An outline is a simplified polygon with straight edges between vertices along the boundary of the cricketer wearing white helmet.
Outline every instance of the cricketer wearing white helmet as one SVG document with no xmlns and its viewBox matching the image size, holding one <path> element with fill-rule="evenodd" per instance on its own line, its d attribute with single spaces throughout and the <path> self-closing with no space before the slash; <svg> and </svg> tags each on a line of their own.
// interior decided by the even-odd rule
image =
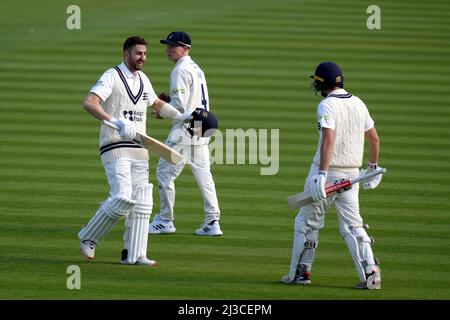
<svg viewBox="0 0 450 320">
<path fill-rule="evenodd" d="M 338 65 L 332 62 L 322 62 L 316 69 L 313 79 L 312 86 L 316 93 L 320 91 L 324 98 L 318 105 L 317 114 L 318 128 L 320 135 L 318 146 L 310 171 L 305 183 L 305 191 L 310 191 L 315 202 L 301 208 L 295 220 L 293 247 L 289 274 L 281 278 L 281 282 L 305 285 L 311 284 L 310 274 L 318 239 L 319 231 L 323 228 L 326 211 L 334 204 L 337 210 L 340 232 L 344 239 L 353 259 L 360 281 L 355 287 L 362 289 L 381 289 L 381 275 L 377 260 L 373 256 L 372 247 L 373 239 L 367 235 L 359 209 L 359 184 L 354 185 L 352 189 L 326 198 L 325 184 L 330 184 L 357 177 L 362 164 L 365 138 L 369 141 L 369 156 L 368 171 L 376 169 L 379 156 L 379 138 L 372 119 L 365 104 L 358 98 L 343 89 L 343 75 Z M 364 182 L 364 189 L 373 189 L 380 183 L 382 175 L 378 175 Z"/>
<path fill-rule="evenodd" d="M 181 173 L 186 163 L 190 166 L 203 198 L 205 219 L 201 227 L 195 231 L 195 235 L 206 236 L 219 236 L 223 234 L 219 226 L 220 212 L 214 181 L 210 169 L 210 164 L 208 144 L 210 138 L 206 137 L 193 136 L 184 128 L 185 124 L 177 122 L 172 128 L 167 139 L 166 143 L 176 150 L 185 155 L 186 161 L 174 165 L 161 158 L 158 163 L 157 174 L 160 196 L 160 213 L 156 215 L 149 229 L 149 234 L 175 233 L 176 229 L 174 225 L 175 185 L 174 181 Z M 190 57 L 191 39 L 187 32 L 177 31 L 169 34 L 166 39 L 159 41 L 167 46 L 167 54 L 169 59 L 176 64 L 171 73 L 170 90 L 170 97 L 165 96 L 180 113 L 192 113 L 196 107 L 209 111 L 208 89 L 204 72 Z"/>
<path fill-rule="evenodd" d="M 78 237 L 81 241 L 81 254 L 89 260 L 94 258 L 96 245 L 106 236 L 119 219 L 125 217 L 124 247 L 121 258 L 121 264 L 139 264 L 153 266 L 157 263 L 147 258 L 148 226 L 153 204 L 152 191 L 152 185 L 148 178 L 148 151 L 138 144 L 134 139 L 137 132 L 146 133 L 146 115 L 147 107 L 151 106 L 164 117 L 178 121 L 183 121 L 191 116 L 182 114 L 168 104 L 157 97 L 148 78 L 141 70 L 146 60 L 147 50 L 147 44 L 144 38 L 134 36 L 127 38 L 123 45 L 123 63 L 106 71 L 92 88 L 86 97 L 83 106 L 91 115 L 100 120 L 107 120 L 117 125 L 121 130 L 117 131 L 101 124 L 100 137 L 100 154 L 102 163 L 105 169 L 110 187 L 109 197 L 101 204 L 93 217 L 78 233 Z"/>
</svg>

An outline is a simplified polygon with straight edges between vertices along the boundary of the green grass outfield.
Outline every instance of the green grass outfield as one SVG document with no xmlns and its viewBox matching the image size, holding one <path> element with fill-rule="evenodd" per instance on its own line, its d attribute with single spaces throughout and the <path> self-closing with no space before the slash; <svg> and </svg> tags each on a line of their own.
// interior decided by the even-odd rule
<svg viewBox="0 0 450 320">
<path fill-rule="evenodd" d="M 73 1 L 36 1 L 32 6 L 20 1 L 5 0 L 0 5 L 0 299 L 388 299 L 450 299 L 450 207 L 449 202 L 450 164 L 450 3 L 446 1 L 378 1 L 381 11 L 381 30 L 367 30 L 366 25 L 368 1 L 298 1 L 294 0 L 210 1 L 76 1 L 81 8 L 81 30 L 68 30 L 66 9 Z M 277 175 L 260 176 L 261 165 L 216 165 L 212 167 L 222 211 L 223 238 L 205 238 L 192 235 L 203 219 L 201 198 L 189 168 L 177 179 L 176 234 L 149 237 L 149 255 L 160 262 L 155 269 L 119 265 L 123 224 L 117 225 L 98 248 L 96 260 L 89 264 L 82 259 L 76 234 L 92 215 L 109 190 L 97 152 L 99 123 L 80 107 L 82 100 L 101 73 L 122 60 L 121 47 L 126 36 L 137 34 L 145 36 L 151 43 L 145 71 L 150 77 L 156 91 L 168 91 L 171 65 L 158 41 L 177 28 L 188 31 L 193 39 L 192 57 L 203 67 L 208 79 L 212 110 L 219 116 L 221 129 L 280 129 L 280 167 Z M 351 288 L 358 280 L 351 258 L 339 234 L 334 209 L 327 216 L 326 227 L 322 230 L 310 287 L 286 286 L 277 281 L 289 269 L 294 213 L 287 208 L 286 196 L 301 191 L 317 144 L 315 110 L 319 99 L 309 89 L 309 76 L 322 60 L 333 60 L 340 64 L 346 77 L 346 89 L 366 101 L 377 126 L 382 143 L 380 164 L 389 170 L 378 189 L 360 194 L 362 213 L 376 242 L 373 248 L 382 265 L 383 291 L 359 291 Z M 68 290 L 66 268 L 77 264 L 81 270 L 81 290 Z M 169 128 L 168 122 L 149 119 L 147 125 L 150 134 L 164 141 Z M 155 184 L 156 158 L 152 155 L 150 179 Z M 159 194 L 154 192 L 155 212 L 159 210 Z"/>
</svg>

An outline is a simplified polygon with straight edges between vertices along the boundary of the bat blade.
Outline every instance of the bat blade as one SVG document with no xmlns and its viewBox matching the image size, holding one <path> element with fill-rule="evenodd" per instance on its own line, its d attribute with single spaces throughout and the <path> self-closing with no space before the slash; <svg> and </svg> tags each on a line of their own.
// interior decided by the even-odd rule
<svg viewBox="0 0 450 320">
<path fill-rule="evenodd" d="M 308 192 L 304 191 L 304 192 L 299 193 L 288 197 L 287 202 L 288 200 L 288 205 L 291 210 L 295 210 L 299 208 L 312 203 L 313 201 L 312 195 Z"/>
<path fill-rule="evenodd" d="M 175 165 L 179 163 L 184 159 L 183 155 L 179 153 L 175 150 L 163 143 L 158 140 L 143 134 L 137 132 L 137 139 L 141 144 L 143 146 L 151 152 L 157 154 L 161 157 L 165 159 Z"/>
<path fill-rule="evenodd" d="M 184 159 L 183 155 L 178 152 L 172 148 L 156 139 L 141 133 L 137 132 L 136 135 L 136 140 L 144 147 L 151 152 L 156 154 L 175 165 L 179 163 Z M 118 130 L 117 126 L 109 121 L 103 120 L 102 123 L 107 126 L 116 130 Z"/>
</svg>

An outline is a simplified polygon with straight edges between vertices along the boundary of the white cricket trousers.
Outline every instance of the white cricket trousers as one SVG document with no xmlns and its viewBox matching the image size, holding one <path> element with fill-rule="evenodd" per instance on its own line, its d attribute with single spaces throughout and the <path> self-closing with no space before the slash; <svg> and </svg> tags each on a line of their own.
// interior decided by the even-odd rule
<svg viewBox="0 0 450 320">
<path fill-rule="evenodd" d="M 326 198 L 325 200 L 313 203 L 313 204 L 302 207 L 296 218 L 303 216 L 306 221 L 307 225 L 317 230 L 322 229 L 324 225 L 325 215 L 329 208 L 334 204 L 338 213 L 338 221 L 341 232 L 351 226 L 358 226 L 363 224 L 363 220 L 360 214 L 359 207 L 359 184 L 352 185 L 352 189 Z M 334 184 L 335 182 L 339 182 L 343 179 L 352 179 L 358 176 L 359 172 L 348 173 L 330 170 L 329 169 L 327 177 L 326 184 Z M 313 164 L 305 183 L 304 188 L 305 192 L 310 190 L 310 181 L 313 175 L 317 174 L 318 170 L 318 166 Z"/>
<path fill-rule="evenodd" d="M 210 169 L 209 149 L 207 144 L 197 145 L 190 145 L 166 142 L 173 148 L 184 155 L 185 159 L 178 164 L 174 165 L 162 158 L 160 158 L 157 169 L 157 178 L 159 183 L 160 203 L 160 218 L 173 221 L 174 217 L 175 193 L 175 180 L 180 174 L 187 163 L 190 166 L 195 179 L 199 187 L 204 203 L 205 223 L 220 219 L 220 211 L 214 181 Z"/>
<path fill-rule="evenodd" d="M 109 163 L 104 166 L 110 187 L 110 197 L 121 196 L 131 200 L 133 192 L 140 186 L 148 184 L 148 172 L 149 168 L 148 164 L 148 160 L 136 160 L 124 158 L 120 158 Z"/>
</svg>

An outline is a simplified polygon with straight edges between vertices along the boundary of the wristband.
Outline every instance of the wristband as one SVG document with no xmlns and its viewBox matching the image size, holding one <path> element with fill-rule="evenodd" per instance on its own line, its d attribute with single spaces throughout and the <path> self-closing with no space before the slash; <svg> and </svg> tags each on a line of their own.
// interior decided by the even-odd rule
<svg viewBox="0 0 450 320">
<path fill-rule="evenodd" d="M 374 163 L 368 162 L 368 169 L 372 170 L 376 170 L 378 168 L 378 164 L 376 163 Z"/>
<path fill-rule="evenodd" d="M 318 173 L 318 175 L 323 175 L 326 179 L 327 175 L 327 171 L 321 170 L 319 170 Z"/>
</svg>

